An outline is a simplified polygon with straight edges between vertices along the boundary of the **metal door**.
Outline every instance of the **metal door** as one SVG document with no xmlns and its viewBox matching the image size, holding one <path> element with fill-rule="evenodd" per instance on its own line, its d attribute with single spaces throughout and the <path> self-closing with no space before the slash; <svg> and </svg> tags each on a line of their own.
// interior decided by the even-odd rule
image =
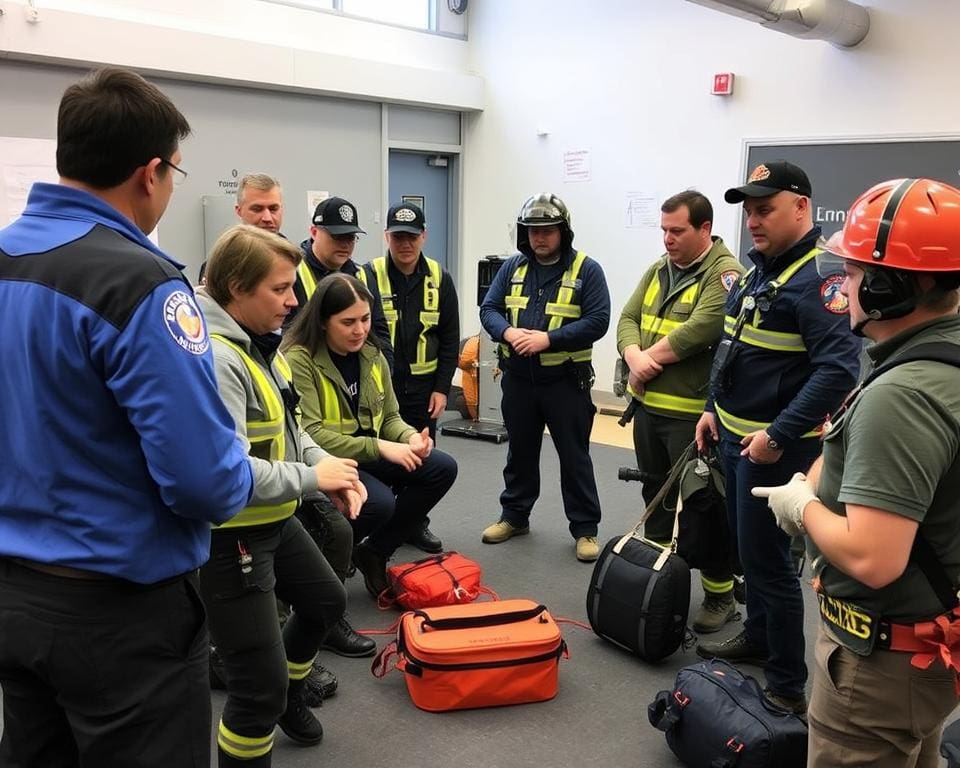
<svg viewBox="0 0 960 768">
<path fill-rule="evenodd" d="M 424 210 L 427 233 L 427 239 L 423 249 L 425 255 L 438 261 L 442 267 L 449 270 L 448 253 L 450 202 L 450 171 L 451 161 L 449 156 L 394 150 L 389 151 L 389 206 L 405 200 L 419 204 Z"/>
</svg>

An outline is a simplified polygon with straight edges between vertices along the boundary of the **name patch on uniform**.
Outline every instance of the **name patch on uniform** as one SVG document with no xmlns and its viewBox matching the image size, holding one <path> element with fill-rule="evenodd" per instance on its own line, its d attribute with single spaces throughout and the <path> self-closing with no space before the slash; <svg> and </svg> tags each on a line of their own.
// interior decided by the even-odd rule
<svg viewBox="0 0 960 768">
<path fill-rule="evenodd" d="M 195 303 L 193 297 L 182 291 L 175 291 L 165 301 L 163 307 L 163 317 L 167 328 L 176 343 L 185 350 L 196 355 L 202 355 L 209 347 L 209 339 L 206 332 L 205 324 L 199 309 Z"/>
<path fill-rule="evenodd" d="M 729 292 L 739 279 L 741 274 L 734 270 L 729 270 L 721 273 L 720 277 L 720 281 L 726 291 Z"/>
<path fill-rule="evenodd" d="M 838 274 L 827 277 L 822 284 L 820 288 L 821 299 L 824 307 L 829 311 L 835 314 L 847 314 L 849 307 L 849 303 L 847 297 L 843 295 L 840 289 L 844 279 L 843 275 Z"/>
</svg>

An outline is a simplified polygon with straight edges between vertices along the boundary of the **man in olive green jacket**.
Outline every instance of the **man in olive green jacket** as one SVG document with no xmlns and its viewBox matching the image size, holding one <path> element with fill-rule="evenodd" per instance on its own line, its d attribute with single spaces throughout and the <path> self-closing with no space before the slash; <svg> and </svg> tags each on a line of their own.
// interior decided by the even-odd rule
<svg viewBox="0 0 960 768">
<path fill-rule="evenodd" d="M 636 402 L 633 420 L 634 440 L 638 466 L 643 474 L 643 497 L 648 505 L 667 478 L 670 469 L 694 437 L 696 421 L 704 409 L 714 348 L 722 335 L 726 294 L 739 278 L 744 270 L 719 237 L 711 236 L 713 211 L 710 201 L 699 192 L 688 190 L 668 198 L 661 207 L 661 227 L 667 252 L 647 270 L 622 312 L 617 329 L 617 346 L 629 370 L 628 391 Z M 736 616 L 732 574 L 728 565 L 701 574 L 705 598 L 692 627 L 699 633 L 715 632 Z M 670 542 L 675 514 L 661 505 L 646 522 L 646 537 L 659 542 Z"/>
</svg>

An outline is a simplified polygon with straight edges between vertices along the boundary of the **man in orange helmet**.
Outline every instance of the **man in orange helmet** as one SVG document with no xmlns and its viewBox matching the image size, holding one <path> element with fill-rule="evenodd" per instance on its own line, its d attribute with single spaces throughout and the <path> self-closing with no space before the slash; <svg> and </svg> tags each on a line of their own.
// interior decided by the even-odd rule
<svg viewBox="0 0 960 768">
<path fill-rule="evenodd" d="M 938 766 L 937 746 L 943 721 L 958 703 L 957 671 L 960 666 L 960 610 L 956 610 L 960 563 L 960 416 L 960 316 L 960 190 L 926 179 L 902 179 L 880 183 L 860 196 L 851 208 L 842 233 L 825 248 L 842 261 L 845 276 L 839 290 L 849 299 L 851 328 L 875 343 L 867 350 L 876 367 L 828 423 L 821 456 L 806 476 L 798 472 L 787 485 L 752 489 L 755 496 L 766 497 L 779 526 L 790 534 L 807 533 L 822 616 L 809 714 L 809 766 Z"/>
</svg>

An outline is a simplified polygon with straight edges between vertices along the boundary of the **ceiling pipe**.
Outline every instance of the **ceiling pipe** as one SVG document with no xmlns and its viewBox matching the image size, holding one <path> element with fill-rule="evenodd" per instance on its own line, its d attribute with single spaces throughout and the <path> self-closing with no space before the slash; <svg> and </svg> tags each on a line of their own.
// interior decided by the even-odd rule
<svg viewBox="0 0 960 768">
<path fill-rule="evenodd" d="M 849 0 L 687 0 L 687 1 L 745 19 L 758 22 L 763 26 L 797 38 L 823 40 L 839 47 L 853 47 L 865 38 L 869 30 L 870 23 L 867 9 Z"/>
</svg>

